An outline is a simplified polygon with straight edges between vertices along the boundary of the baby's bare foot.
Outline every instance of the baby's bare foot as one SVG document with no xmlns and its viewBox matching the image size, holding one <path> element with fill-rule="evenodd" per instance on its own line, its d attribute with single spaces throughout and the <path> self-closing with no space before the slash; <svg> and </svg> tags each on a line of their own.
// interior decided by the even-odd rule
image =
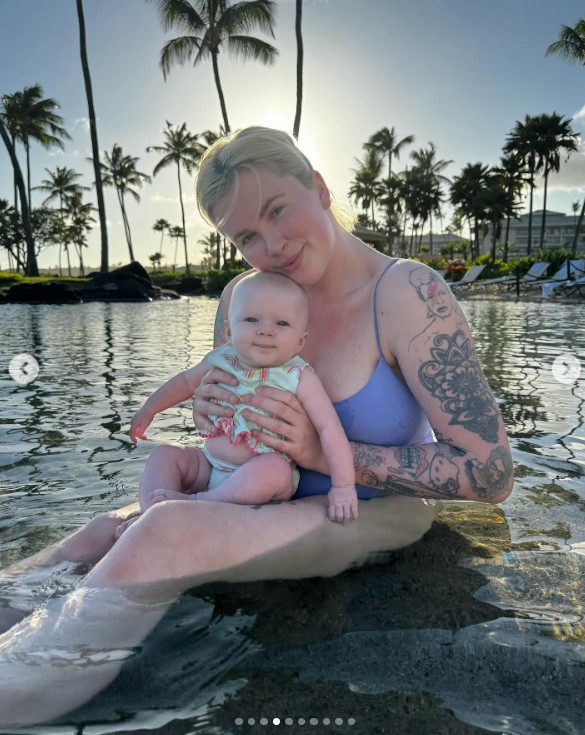
<svg viewBox="0 0 585 735">
<path fill-rule="evenodd" d="M 136 515 L 119 524 L 115 531 L 115 536 L 116 540 L 119 539 L 126 530 L 142 516 Z"/>
<path fill-rule="evenodd" d="M 159 489 L 153 490 L 150 497 L 152 504 L 169 500 L 191 500 L 195 498 L 195 495 L 189 495 L 181 492 L 169 490 L 160 487 Z"/>
</svg>

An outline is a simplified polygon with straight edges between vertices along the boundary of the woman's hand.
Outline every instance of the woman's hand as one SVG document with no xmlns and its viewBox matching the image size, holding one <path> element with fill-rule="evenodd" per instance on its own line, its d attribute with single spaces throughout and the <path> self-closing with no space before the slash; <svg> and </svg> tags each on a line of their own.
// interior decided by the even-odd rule
<svg viewBox="0 0 585 735">
<path fill-rule="evenodd" d="M 258 388 L 257 393 L 242 396 L 241 401 L 251 408 L 242 411 L 245 418 L 274 433 L 277 437 L 257 429 L 251 431 L 254 437 L 268 446 L 287 455 L 301 467 L 329 474 L 329 468 L 322 449 L 319 436 L 314 426 L 296 395 L 284 390 L 263 386 Z M 266 416 L 253 410 L 255 407 L 267 412 L 271 416 Z"/>
<path fill-rule="evenodd" d="M 203 377 L 199 386 L 194 393 L 192 402 L 194 422 L 199 431 L 206 433 L 213 433 L 215 429 L 213 422 L 209 420 L 209 415 L 228 417 L 233 416 L 233 409 L 218 403 L 218 401 L 225 401 L 233 405 L 239 402 L 238 396 L 222 386 L 218 385 L 219 383 L 237 386 L 238 382 L 236 377 L 218 368 L 211 368 Z"/>
</svg>

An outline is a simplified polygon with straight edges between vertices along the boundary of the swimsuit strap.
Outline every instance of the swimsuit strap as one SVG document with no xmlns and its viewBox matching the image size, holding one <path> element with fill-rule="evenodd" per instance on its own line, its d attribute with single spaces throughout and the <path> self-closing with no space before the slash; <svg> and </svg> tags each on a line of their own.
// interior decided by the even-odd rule
<svg viewBox="0 0 585 735">
<path fill-rule="evenodd" d="M 378 349 L 380 356 L 382 356 L 382 352 L 381 348 L 378 327 L 377 312 L 376 306 L 377 292 L 379 284 L 384 274 L 399 260 L 396 258 L 389 263 L 383 271 L 379 277 L 376 283 L 374 291 L 373 300 L 373 309 L 375 332 L 376 340 Z"/>
</svg>

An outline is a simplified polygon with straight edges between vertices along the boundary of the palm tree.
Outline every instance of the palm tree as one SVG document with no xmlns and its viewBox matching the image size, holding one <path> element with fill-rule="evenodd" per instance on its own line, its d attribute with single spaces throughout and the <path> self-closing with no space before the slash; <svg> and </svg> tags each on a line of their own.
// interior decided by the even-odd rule
<svg viewBox="0 0 585 735">
<path fill-rule="evenodd" d="M 162 253 L 164 236 L 165 232 L 169 232 L 170 224 L 166 219 L 158 218 L 153 226 L 153 231 L 161 233 L 160 249 L 159 251 L 162 258 Z"/>
<path fill-rule="evenodd" d="M 399 141 L 394 126 L 390 130 L 384 127 L 372 135 L 365 146 L 374 152 L 381 159 L 387 156 L 388 168 L 387 175 L 389 179 L 392 175 L 392 161 L 394 156 L 398 160 L 402 151 L 407 145 L 411 145 L 415 140 L 414 135 L 408 135 Z"/>
<path fill-rule="evenodd" d="M 349 189 L 349 194 L 356 203 L 360 203 L 364 211 L 365 218 L 363 223 L 371 225 L 374 229 L 377 225 L 375 215 L 375 206 L 377 202 L 385 193 L 385 188 L 376 171 L 369 167 L 363 167 L 355 171 L 355 175 L 354 180 Z M 370 210 L 371 215 L 368 219 L 368 210 Z"/>
<path fill-rule="evenodd" d="M 529 209 L 528 232 L 527 255 L 531 255 L 532 239 L 533 199 L 535 184 L 535 177 L 538 159 L 537 154 L 537 136 L 532 116 L 526 114 L 524 122 L 516 121 L 515 126 L 509 134 L 503 150 L 506 155 L 514 155 L 526 170 L 529 190 Z"/>
<path fill-rule="evenodd" d="M 80 42 L 80 54 L 87 100 L 91 142 L 96 194 L 101 234 L 101 258 L 100 271 L 104 273 L 108 272 L 109 255 L 105 205 L 99 157 L 99 148 L 96 119 L 91 79 L 89 68 L 83 7 L 83 0 L 76 0 Z"/>
<path fill-rule="evenodd" d="M 184 238 L 185 233 L 183 228 L 179 226 L 172 226 L 169 230 L 169 236 L 175 239 L 175 246 L 173 262 L 173 273 L 176 268 L 177 255 L 178 241 L 180 238 Z M 186 274 L 189 275 L 189 266 L 187 260 L 186 267 Z"/>
<path fill-rule="evenodd" d="M 4 114 L 0 112 L 0 135 L 7 149 L 13 168 L 17 189 L 20 197 L 21 209 L 21 214 L 26 244 L 26 258 L 25 275 L 32 276 L 38 276 L 39 274 L 34 240 L 31 223 L 30 212 L 27 199 L 24 180 L 13 143 L 4 121 Z"/>
<path fill-rule="evenodd" d="M 384 127 L 372 135 L 364 147 L 372 152 L 378 159 L 381 163 L 382 159 L 386 157 L 388 162 L 387 181 L 389 185 L 387 200 L 387 216 L 389 228 L 389 245 L 391 254 L 393 247 L 393 230 L 391 226 L 394 216 L 395 199 L 392 195 L 391 187 L 391 183 L 393 179 L 392 162 L 394 156 L 398 160 L 403 149 L 408 145 L 413 144 L 415 139 L 414 135 L 409 135 L 399 140 L 394 127 L 390 129 Z"/>
<path fill-rule="evenodd" d="M 427 212 L 430 226 L 430 252 L 433 253 L 433 231 L 432 214 L 434 212 L 440 215 L 440 206 L 442 199 L 442 184 L 450 184 L 450 180 L 442 173 L 452 162 L 451 160 L 437 159 L 435 146 L 432 142 L 428 142 L 430 147 L 411 152 L 411 157 L 423 174 L 423 180 L 428 179 L 425 186 L 426 192 L 427 203 L 423 210 Z"/>
<path fill-rule="evenodd" d="M 184 34 L 167 42 L 161 51 L 160 64 L 165 79 L 174 63 L 182 65 L 192 61 L 194 67 L 205 58 L 211 58 L 215 83 L 219 98 L 225 131 L 230 132 L 227 110 L 220 79 L 218 59 L 220 51 L 224 46 L 232 57 L 244 60 L 250 59 L 258 60 L 265 64 L 272 64 L 278 53 L 277 49 L 265 41 L 246 34 L 253 28 L 257 28 L 273 37 L 274 12 L 275 2 L 271 0 L 245 0 L 229 5 L 227 0 L 147 0 L 156 4 L 164 30 L 176 30 Z"/>
<path fill-rule="evenodd" d="M 486 217 L 485 194 L 491 183 L 491 171 L 489 167 L 479 163 L 467 164 L 458 176 L 454 177 L 450 191 L 450 200 L 456 209 L 457 213 L 468 219 L 473 233 L 473 241 L 475 245 L 472 249 L 476 256 L 479 254 L 479 236 L 481 224 Z"/>
<path fill-rule="evenodd" d="M 558 40 L 552 43 L 547 50 L 545 55 L 557 54 L 569 63 L 581 63 L 585 65 L 585 17 L 577 21 L 574 27 L 566 26 L 561 26 Z"/>
<path fill-rule="evenodd" d="M 163 132 L 166 139 L 162 146 L 147 146 L 147 152 L 154 152 L 163 156 L 152 172 L 154 177 L 164 168 L 176 163 L 182 221 L 182 233 L 184 244 L 184 251 L 186 267 L 186 275 L 190 274 L 187 246 L 186 227 L 181 176 L 181 166 L 189 173 L 194 170 L 205 148 L 197 140 L 198 136 L 188 132 L 184 122 L 180 127 L 175 127 L 167 120 L 167 128 Z"/>
<path fill-rule="evenodd" d="M 55 111 L 59 109 L 58 103 L 52 98 L 43 98 L 43 89 L 40 84 L 25 87 L 22 91 L 3 96 L 5 116 L 13 140 L 19 140 L 24 146 L 26 158 L 27 182 L 27 190 L 29 209 L 32 205 L 31 200 L 30 144 L 32 139 L 40 143 L 46 148 L 57 147 L 64 149 L 63 139 L 71 139 L 62 124 L 64 119 Z"/>
<path fill-rule="evenodd" d="M 59 210 L 62 221 L 64 219 L 65 213 L 64 208 L 66 199 L 71 197 L 77 192 L 86 191 L 90 188 L 82 186 L 76 181 L 81 175 L 73 170 L 66 167 L 57 166 L 54 172 L 45 168 L 49 178 L 43 180 L 41 185 L 34 187 L 35 189 L 47 192 L 48 195 L 43 202 L 43 206 L 57 198 L 59 202 Z M 61 249 L 64 243 L 60 241 L 58 255 L 59 273 L 61 276 Z"/>
<path fill-rule="evenodd" d="M 161 267 L 160 266 L 161 261 L 163 256 L 161 252 L 157 252 L 148 256 L 153 266 L 153 270 L 156 270 L 157 266 Z"/>
<path fill-rule="evenodd" d="M 547 50 L 546 55 L 556 54 L 571 64 L 578 63 L 585 65 L 585 18 L 581 18 L 577 22 L 574 27 L 562 26 L 560 31 L 558 40 L 550 45 Z M 572 252 L 574 258 L 575 256 L 580 232 L 585 215 L 585 197 L 581 210 L 575 231 L 572 246 Z"/>
<path fill-rule="evenodd" d="M 303 86 L 303 63 L 304 55 L 302 31 L 302 10 L 303 0 L 296 0 L 295 25 L 295 33 L 297 45 L 297 55 L 296 78 L 297 85 L 296 98 L 296 105 L 295 116 L 293 126 L 293 135 L 296 140 L 299 134 L 302 108 Z"/>
<path fill-rule="evenodd" d="M 510 222 L 521 197 L 523 189 L 527 182 L 526 173 L 521 162 L 515 154 L 509 154 L 500 158 L 500 166 L 493 168 L 493 172 L 499 177 L 500 186 L 511 195 L 514 203 L 514 212 L 511 208 L 506 215 L 506 226 L 504 240 L 504 246 L 503 259 L 506 263 L 508 259 L 509 236 Z"/>
<path fill-rule="evenodd" d="M 150 176 L 137 170 L 136 165 L 139 159 L 128 155 L 124 155 L 121 146 L 114 143 L 111 154 L 104 152 L 105 163 L 100 164 L 103 176 L 103 185 L 115 187 L 121 211 L 131 262 L 135 260 L 132 244 L 130 226 L 125 204 L 125 195 L 130 194 L 139 203 L 140 197 L 135 188 L 140 187 L 146 182 L 152 181 Z"/>
<path fill-rule="evenodd" d="M 80 265 L 79 266 L 80 275 L 84 275 L 83 252 L 83 248 L 87 246 L 86 234 L 92 229 L 92 223 L 96 221 L 92 215 L 96 208 L 90 203 L 84 203 L 82 199 L 83 195 L 81 191 L 77 191 L 65 200 L 65 209 L 69 222 L 69 241 L 73 243 L 77 250 Z M 68 250 L 67 251 L 69 274 L 71 276 L 71 269 Z"/>
</svg>

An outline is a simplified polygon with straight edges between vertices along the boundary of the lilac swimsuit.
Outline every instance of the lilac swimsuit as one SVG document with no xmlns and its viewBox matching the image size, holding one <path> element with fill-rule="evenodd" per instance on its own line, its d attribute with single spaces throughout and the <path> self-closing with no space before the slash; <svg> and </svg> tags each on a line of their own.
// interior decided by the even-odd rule
<svg viewBox="0 0 585 735">
<path fill-rule="evenodd" d="M 383 357 L 380 344 L 376 308 L 376 298 L 378 286 L 381 279 L 388 269 L 394 265 L 395 259 L 386 268 L 377 281 L 374 292 L 373 303 L 375 333 L 379 356 L 378 364 L 372 376 L 364 387 L 351 397 L 333 404 L 348 438 L 350 441 L 387 447 L 427 443 L 435 441 L 433 433 L 427 418 L 409 389 L 395 374 Z M 300 479 L 295 498 L 328 493 L 331 486 L 331 481 L 329 476 L 299 467 Z M 359 499 L 369 499 L 387 494 L 386 492 L 366 486 L 356 485 Z"/>
</svg>

